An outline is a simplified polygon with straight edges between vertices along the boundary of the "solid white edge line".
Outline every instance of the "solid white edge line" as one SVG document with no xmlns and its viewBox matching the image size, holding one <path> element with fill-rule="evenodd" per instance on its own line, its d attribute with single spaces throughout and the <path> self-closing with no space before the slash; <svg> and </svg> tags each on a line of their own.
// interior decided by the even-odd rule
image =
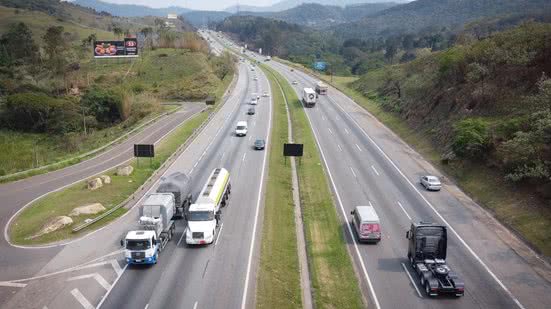
<svg viewBox="0 0 551 309">
<path fill-rule="evenodd" d="M 194 304 L 193 309 L 197 309 L 198 303 L 198 302 L 197 300 Z"/>
<path fill-rule="evenodd" d="M 246 307 L 248 288 L 251 268 L 252 262 L 252 258 L 254 250 L 254 244 L 256 236 L 256 232 L 261 201 L 262 195 L 262 189 L 264 181 L 264 177 L 266 166 L 266 162 L 268 151 L 264 151 L 263 166 L 261 174 L 261 180 L 259 184 L 259 190 L 256 209 L 255 213 L 255 217 L 253 227 L 253 233 L 251 239 L 246 275 L 244 289 L 242 297 L 241 309 L 245 309 Z M 271 135 L 272 117 L 273 102 L 272 100 L 273 96 L 270 95 L 270 101 L 269 118 L 267 134 L 266 140 L 266 144 L 269 144 L 269 140 Z M 263 72 L 263 76 L 268 80 L 268 86 L 271 94 L 273 92 L 269 81 Z"/>
<path fill-rule="evenodd" d="M 145 305 L 147 306 L 144 307 L 144 309 L 148 309 L 149 305 L 149 303 Z"/>
<path fill-rule="evenodd" d="M 306 115 L 313 133 L 321 155 L 332 185 L 336 196 L 344 219 L 346 223 L 349 222 L 345 219 L 347 218 L 346 211 L 344 210 L 343 203 L 335 183 L 328 164 L 325 158 L 325 156 L 318 138 L 316 131 L 313 126 L 310 117 L 306 111 Z M 359 250 L 357 240 L 355 237 L 349 224 L 345 224 L 350 236 L 353 241 L 355 251 L 360 263 L 361 268 L 365 278 L 368 284 L 368 287 L 372 295 L 374 304 L 377 309 L 381 309 L 378 299 L 376 295 L 370 278 L 367 271 L 366 267 Z"/>
<path fill-rule="evenodd" d="M 420 298 L 424 298 L 423 297 L 418 288 L 415 282 L 411 276 L 404 263 L 402 261 L 401 264 L 404 270 L 413 286 L 414 286 L 415 290 Z"/>
<path fill-rule="evenodd" d="M 121 274 L 117 277 L 107 292 L 102 298 L 100 301 L 100 302 L 96 307 L 96 309 L 100 309 L 104 302 L 107 298 L 111 292 L 118 282 L 121 277 L 122 277 L 128 266 L 126 263 L 122 270 Z"/>
<path fill-rule="evenodd" d="M 0 281 L 0 286 L 5 287 L 14 287 L 23 288 L 28 284 L 22 283 L 12 282 L 8 281 Z"/>
<path fill-rule="evenodd" d="M 526 309 L 505 285 L 493 272 L 463 239 L 440 213 L 436 209 L 423 195 L 393 161 L 354 119 L 334 100 L 327 97 L 356 125 L 383 156 L 405 180 L 421 198 L 433 211 L 442 222 L 447 225 L 452 232 L 469 252 L 473 256 L 495 281 L 515 303 L 520 309 Z M 352 100 L 351 101 L 357 105 L 357 103 Z"/>
</svg>

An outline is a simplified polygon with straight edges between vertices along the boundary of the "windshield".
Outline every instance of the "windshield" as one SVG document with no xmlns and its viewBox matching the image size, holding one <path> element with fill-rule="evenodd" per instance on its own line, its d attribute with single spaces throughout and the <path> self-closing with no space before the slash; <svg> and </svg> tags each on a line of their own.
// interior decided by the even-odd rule
<svg viewBox="0 0 551 309">
<path fill-rule="evenodd" d="M 210 221 L 214 220 L 214 213 L 211 211 L 193 211 L 188 213 L 188 221 Z"/>
<path fill-rule="evenodd" d="M 127 240 L 126 243 L 126 249 L 133 250 L 145 250 L 150 248 L 151 247 L 150 242 L 148 239 L 146 240 Z"/>
<path fill-rule="evenodd" d="M 245 128 L 245 126 L 237 126 L 237 130 L 244 130 Z"/>
</svg>

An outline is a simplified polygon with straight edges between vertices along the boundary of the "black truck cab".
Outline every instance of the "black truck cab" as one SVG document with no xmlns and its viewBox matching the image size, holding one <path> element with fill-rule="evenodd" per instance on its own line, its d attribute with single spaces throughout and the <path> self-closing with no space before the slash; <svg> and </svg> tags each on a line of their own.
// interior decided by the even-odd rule
<svg viewBox="0 0 551 309">
<path fill-rule="evenodd" d="M 412 267 L 420 278 L 420 285 L 424 288 L 427 295 L 433 297 L 439 294 L 453 294 L 458 297 L 464 295 L 464 283 L 450 268 L 446 263 L 447 245 L 447 231 L 446 226 L 423 222 L 411 224 L 410 230 L 405 233 L 408 240 L 408 258 Z"/>
</svg>

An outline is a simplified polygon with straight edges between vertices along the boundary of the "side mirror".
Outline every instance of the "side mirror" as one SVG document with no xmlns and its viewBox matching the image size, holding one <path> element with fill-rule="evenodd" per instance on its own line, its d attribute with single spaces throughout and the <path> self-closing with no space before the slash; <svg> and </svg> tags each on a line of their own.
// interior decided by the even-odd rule
<svg viewBox="0 0 551 309">
<path fill-rule="evenodd" d="M 410 239 L 410 231 L 407 231 L 406 234 L 406 238 L 409 239 Z"/>
<path fill-rule="evenodd" d="M 355 211 L 353 210 L 350 212 L 352 216 L 353 214 L 354 216 Z"/>
<path fill-rule="evenodd" d="M 123 247 L 124 247 L 124 241 L 122 238 L 120 241 L 120 246 Z"/>
</svg>

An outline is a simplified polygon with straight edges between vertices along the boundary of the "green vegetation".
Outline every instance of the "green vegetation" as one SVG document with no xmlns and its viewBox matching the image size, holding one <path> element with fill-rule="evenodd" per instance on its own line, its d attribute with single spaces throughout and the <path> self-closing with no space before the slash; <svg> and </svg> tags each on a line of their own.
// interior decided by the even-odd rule
<svg viewBox="0 0 551 309">
<path fill-rule="evenodd" d="M 272 76 L 268 75 L 272 91 L 273 107 L 273 121 L 269 151 L 269 169 L 264 208 L 264 219 L 262 231 L 260 266 L 258 274 L 256 299 L 258 308 L 302 308 L 299 264 L 298 260 L 296 230 L 294 215 L 294 205 L 292 195 L 291 170 L 289 164 L 282 155 L 282 145 L 288 141 L 288 134 L 287 119 L 284 99 L 278 85 Z"/>
<path fill-rule="evenodd" d="M 358 280 L 353 268 L 350 255 L 347 250 L 342 225 L 338 217 L 320 159 L 315 141 L 302 105 L 292 88 L 280 74 L 269 68 L 264 66 L 264 69 L 274 76 L 281 85 L 288 102 L 292 121 L 293 135 L 295 142 L 304 144 L 305 153 L 297 167 L 299 179 L 303 217 L 315 306 L 317 308 L 362 308 L 363 306 Z"/>
</svg>

